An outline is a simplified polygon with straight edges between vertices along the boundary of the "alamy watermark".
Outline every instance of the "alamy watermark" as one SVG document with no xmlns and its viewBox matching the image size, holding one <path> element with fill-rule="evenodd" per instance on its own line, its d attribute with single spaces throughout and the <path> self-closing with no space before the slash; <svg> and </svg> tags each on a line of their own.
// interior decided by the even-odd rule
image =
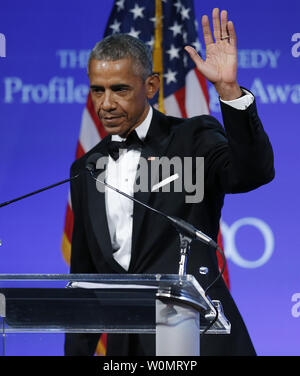
<svg viewBox="0 0 300 376">
<path fill-rule="evenodd" d="M 297 58 L 300 57 L 300 33 L 294 33 L 292 36 L 291 40 L 292 42 L 296 42 L 292 47 L 291 52 L 293 57 Z"/>
<path fill-rule="evenodd" d="M 0 57 L 6 57 L 6 39 L 4 34 L 0 33 Z"/>
<path fill-rule="evenodd" d="M 292 306 L 291 312 L 293 317 L 295 318 L 299 318 L 300 316 L 300 293 L 294 293 L 292 296 L 291 300 L 294 304 Z"/>
<path fill-rule="evenodd" d="M 138 164 L 133 191 L 136 192 L 159 192 L 176 192 L 185 193 L 185 203 L 198 203 L 202 201 L 204 197 L 204 157 L 186 157 L 182 158 L 175 156 L 170 159 L 166 157 L 150 157 L 147 159 L 141 157 Z M 103 170 L 97 177 L 96 186 L 98 191 L 102 193 L 105 191 L 105 187 L 101 182 L 105 181 L 106 177 L 106 167 L 108 163 L 108 157 L 101 157 L 97 160 L 96 167 L 97 170 Z M 126 178 L 126 173 L 122 168 L 118 166 L 118 175 L 121 180 Z"/>
</svg>

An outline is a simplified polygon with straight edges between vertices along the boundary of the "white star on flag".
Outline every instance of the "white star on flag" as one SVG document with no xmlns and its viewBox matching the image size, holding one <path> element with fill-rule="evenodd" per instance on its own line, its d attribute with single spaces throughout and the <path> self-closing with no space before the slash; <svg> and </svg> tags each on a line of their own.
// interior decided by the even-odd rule
<svg viewBox="0 0 300 376">
<path fill-rule="evenodd" d="M 172 69 L 168 69 L 168 71 L 164 76 L 166 79 L 166 83 L 169 84 L 172 82 L 176 83 L 177 79 L 176 81 L 176 76 L 177 72 L 174 72 L 170 70 Z"/>
<path fill-rule="evenodd" d="M 144 11 L 145 7 L 139 7 L 137 3 L 136 3 L 134 8 L 129 11 L 132 13 L 133 13 L 134 20 L 139 17 L 143 18 L 144 17 L 143 13 L 143 9 Z"/>
<path fill-rule="evenodd" d="M 180 11 L 182 19 L 185 20 L 183 19 L 188 19 L 190 18 L 188 13 L 190 12 L 190 8 L 184 8 L 182 5 L 181 13 Z"/>
<path fill-rule="evenodd" d="M 116 3 L 116 4 L 117 7 L 119 12 L 121 10 L 124 9 L 124 4 L 125 0 L 118 0 Z"/>
<path fill-rule="evenodd" d="M 180 10 L 182 6 L 181 2 L 178 0 L 174 5 L 176 8 L 176 9 L 177 14 Z"/>
<path fill-rule="evenodd" d="M 174 24 L 172 25 L 174 26 L 169 27 L 169 31 L 170 29 L 173 33 L 173 37 L 176 37 L 177 34 L 181 34 L 182 32 L 182 25 L 179 25 L 176 20 Z"/>
<path fill-rule="evenodd" d="M 129 33 L 127 34 L 130 35 L 133 37 L 139 38 L 139 33 L 140 35 L 141 31 L 135 30 L 134 27 L 131 27 L 131 29 Z"/>
<path fill-rule="evenodd" d="M 180 48 L 176 48 L 173 44 L 171 44 L 171 48 L 170 49 L 166 51 L 169 55 L 170 60 L 172 60 L 174 58 L 179 58 L 179 52 Z"/>
<path fill-rule="evenodd" d="M 113 31 L 113 33 L 117 33 L 120 32 L 120 27 L 121 23 L 117 21 L 117 20 L 116 18 L 114 22 L 111 26 L 110 24 L 110 27 Z"/>
</svg>

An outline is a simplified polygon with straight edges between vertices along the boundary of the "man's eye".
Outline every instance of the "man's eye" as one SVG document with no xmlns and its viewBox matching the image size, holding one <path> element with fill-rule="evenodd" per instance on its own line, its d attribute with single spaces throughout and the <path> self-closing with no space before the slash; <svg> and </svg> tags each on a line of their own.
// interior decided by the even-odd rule
<svg viewBox="0 0 300 376">
<path fill-rule="evenodd" d="M 119 87 L 117 88 L 113 91 L 120 92 L 127 92 L 128 90 L 128 88 L 126 87 Z"/>
<path fill-rule="evenodd" d="M 92 93 L 92 94 L 96 94 L 98 95 L 103 93 L 104 91 L 104 89 L 100 87 L 95 86 L 90 88 Z"/>
</svg>

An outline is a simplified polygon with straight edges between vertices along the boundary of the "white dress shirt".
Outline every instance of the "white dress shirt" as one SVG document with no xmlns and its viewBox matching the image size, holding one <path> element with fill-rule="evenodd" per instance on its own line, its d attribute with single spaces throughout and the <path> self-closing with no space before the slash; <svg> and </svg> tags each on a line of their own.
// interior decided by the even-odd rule
<svg viewBox="0 0 300 376">
<path fill-rule="evenodd" d="M 133 201 L 106 187 L 105 190 L 105 202 L 107 219 L 113 251 L 113 256 L 118 263 L 127 271 L 130 263 L 131 255 L 132 229 L 133 223 Z M 141 152 L 138 150 L 124 150 L 116 161 L 109 156 L 106 172 L 106 182 L 116 188 L 126 193 L 132 197 L 134 193 L 134 185 L 136 174 Z M 139 138 L 143 141 L 147 134 L 152 119 L 153 111 L 151 106 L 145 119 L 135 130 Z M 123 141 L 124 139 L 117 135 L 112 135 L 112 141 Z"/>
<path fill-rule="evenodd" d="M 133 216 L 133 201 L 106 187 L 105 188 L 105 203 L 107 219 L 112 246 L 114 252 L 113 257 L 125 270 L 129 269 L 131 256 L 132 238 Z M 109 156 L 106 172 L 106 182 L 116 188 L 126 193 L 132 197 L 134 193 L 134 183 L 141 152 L 137 150 L 124 150 L 116 161 Z M 235 100 L 223 102 L 237 109 L 245 109 L 255 100 L 252 94 L 243 89 L 246 95 Z M 153 113 L 151 106 L 145 119 L 135 130 L 140 140 L 144 140 L 149 129 Z M 117 135 L 112 135 L 112 141 L 123 141 L 124 139 Z"/>
</svg>

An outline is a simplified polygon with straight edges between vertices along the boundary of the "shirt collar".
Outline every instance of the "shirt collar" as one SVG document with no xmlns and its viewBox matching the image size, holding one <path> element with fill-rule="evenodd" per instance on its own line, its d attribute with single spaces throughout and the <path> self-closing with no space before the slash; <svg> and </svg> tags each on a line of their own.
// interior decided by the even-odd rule
<svg viewBox="0 0 300 376">
<path fill-rule="evenodd" d="M 148 113 L 145 119 L 139 126 L 135 128 L 135 130 L 140 140 L 143 141 L 145 138 L 148 132 L 151 122 L 153 114 L 153 110 L 151 106 L 150 105 Z M 118 135 L 112 135 L 111 140 L 114 141 L 124 141 L 124 139 Z"/>
</svg>

